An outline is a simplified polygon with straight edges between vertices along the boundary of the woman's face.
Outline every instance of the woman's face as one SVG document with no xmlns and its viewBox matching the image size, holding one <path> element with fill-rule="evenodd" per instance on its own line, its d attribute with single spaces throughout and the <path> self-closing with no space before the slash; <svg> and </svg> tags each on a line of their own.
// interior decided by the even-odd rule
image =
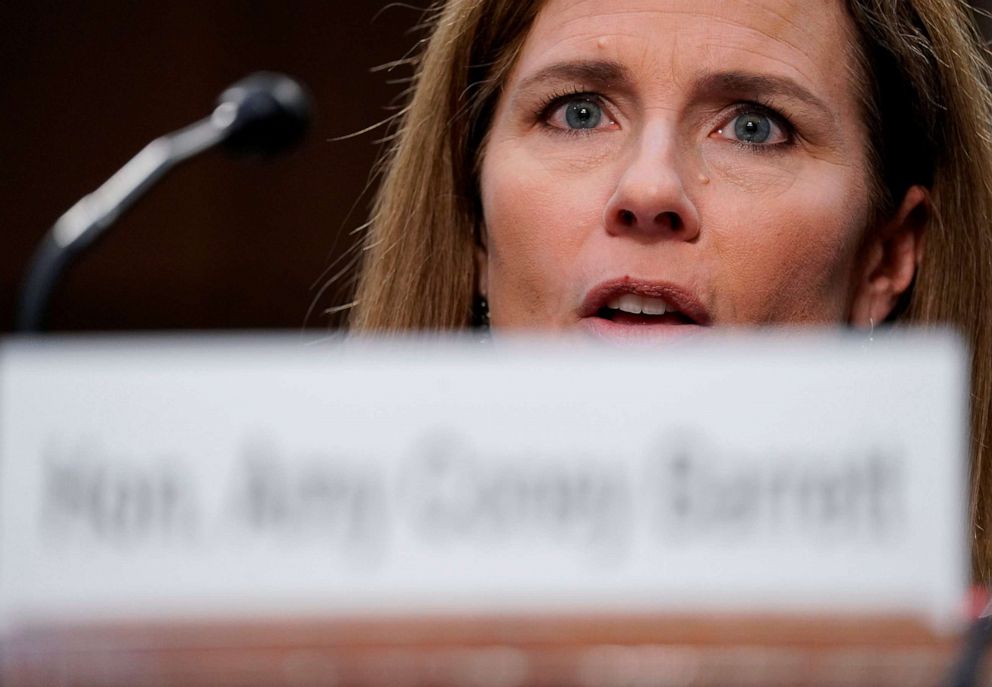
<svg viewBox="0 0 992 687">
<path fill-rule="evenodd" d="M 866 137 L 855 82 L 859 79 L 850 21 L 839 1 L 776 0 L 549 0 L 536 19 L 503 91 L 485 149 L 480 183 L 485 223 L 485 251 L 480 253 L 480 290 L 489 298 L 492 326 L 583 330 L 608 339 L 652 339 L 694 330 L 699 325 L 849 322 L 872 314 L 878 252 L 865 241 L 870 212 Z"/>
</svg>

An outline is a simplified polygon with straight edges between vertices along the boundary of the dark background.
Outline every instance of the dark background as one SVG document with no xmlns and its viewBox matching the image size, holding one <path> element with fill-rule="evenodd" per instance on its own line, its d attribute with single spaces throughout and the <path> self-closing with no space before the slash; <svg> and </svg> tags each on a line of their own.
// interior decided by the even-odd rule
<svg viewBox="0 0 992 687">
<path fill-rule="evenodd" d="M 404 56 L 417 37 L 409 31 L 422 17 L 421 11 L 373 0 L 146 2 L 76 0 L 0 3 L 0 170 L 0 232 L 0 330 L 11 330 L 19 284 L 34 246 L 53 222 L 80 197 L 96 188 L 150 140 L 208 115 L 222 89 L 259 68 L 287 72 L 310 86 L 318 116 L 305 144 L 289 155 L 269 160 L 232 158 L 214 150 L 174 170 L 69 271 L 53 297 L 50 327 L 57 330 L 327 327 L 334 322 L 321 311 L 345 301 L 341 288 L 319 289 L 327 280 L 325 272 L 356 240 L 350 233 L 364 221 L 371 196 L 364 191 L 382 131 L 336 142 L 330 139 L 361 130 L 383 119 L 403 87 L 386 82 L 409 75 L 409 69 L 372 73 L 373 67 Z"/>
<path fill-rule="evenodd" d="M 371 197 L 365 190 L 382 130 L 341 141 L 330 140 L 365 128 L 385 118 L 403 86 L 388 82 L 410 76 L 409 69 L 372 73 L 372 68 L 404 56 L 420 36 L 410 30 L 421 18 L 422 10 L 379 0 L 335 0 L 163 2 L 18 0 L 0 4 L 0 209 L 0 332 L 12 329 L 18 286 L 35 244 L 55 220 L 78 199 L 98 186 L 150 140 L 208 115 L 219 92 L 245 74 L 261 69 L 284 71 L 308 84 L 317 107 L 317 120 L 305 144 L 290 155 L 271 160 L 234 160 L 215 150 L 173 171 L 69 271 L 53 297 L 50 329 L 79 330 L 332 327 L 339 321 L 323 311 L 347 301 L 346 276 L 322 290 L 358 240 L 352 233 L 365 219 Z"/>
</svg>

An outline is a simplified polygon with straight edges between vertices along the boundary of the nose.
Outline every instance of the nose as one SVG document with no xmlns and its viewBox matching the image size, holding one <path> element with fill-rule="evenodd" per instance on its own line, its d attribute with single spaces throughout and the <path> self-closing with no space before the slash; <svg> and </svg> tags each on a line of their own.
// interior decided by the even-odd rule
<svg viewBox="0 0 992 687">
<path fill-rule="evenodd" d="M 604 224 L 608 233 L 615 236 L 631 235 L 646 241 L 670 239 L 692 241 L 698 236 L 700 223 L 697 208 L 687 194 L 680 169 L 679 156 L 673 144 L 663 132 L 655 132 L 649 137 L 644 135 L 625 161 L 615 189 L 605 209 Z"/>
</svg>

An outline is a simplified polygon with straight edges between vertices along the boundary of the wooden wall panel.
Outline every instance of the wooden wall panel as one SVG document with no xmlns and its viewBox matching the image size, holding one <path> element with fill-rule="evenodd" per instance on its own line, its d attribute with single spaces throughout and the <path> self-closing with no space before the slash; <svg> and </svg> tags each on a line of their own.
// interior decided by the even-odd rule
<svg viewBox="0 0 992 687">
<path fill-rule="evenodd" d="M 81 196 L 95 188 L 151 139 L 209 114 L 220 91 L 245 74 L 263 68 L 295 75 L 309 85 L 317 105 L 317 122 L 304 146 L 289 156 L 271 160 L 234 160 L 214 151 L 175 170 L 125 217 L 67 276 L 54 297 L 51 325 L 55 330 L 108 329 L 301 327 L 324 271 L 351 241 L 347 232 L 362 222 L 368 203 L 362 195 L 377 148 L 374 133 L 338 143 L 330 140 L 380 121 L 400 87 L 386 85 L 390 75 L 369 73 L 372 67 L 402 56 L 415 40 L 409 31 L 421 12 L 398 6 L 383 10 L 381 1 L 295 0 L 287 3 L 216 0 L 201 3 L 129 2 L 124 0 L 37 2 L 23 1 L 0 7 L 0 132 L 0 158 L 3 164 L 0 204 L 5 249 L 0 252 L 0 328 L 10 330 L 17 286 L 34 245 L 56 218 Z M 332 289 L 317 303 L 317 310 L 338 303 L 344 296 Z M 329 324 L 318 312 L 306 322 L 318 328 Z"/>
</svg>

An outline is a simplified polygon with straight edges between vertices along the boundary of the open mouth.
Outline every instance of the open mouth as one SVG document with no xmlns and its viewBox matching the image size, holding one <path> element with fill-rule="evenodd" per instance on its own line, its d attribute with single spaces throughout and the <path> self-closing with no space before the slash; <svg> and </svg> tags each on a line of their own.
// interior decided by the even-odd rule
<svg viewBox="0 0 992 687">
<path fill-rule="evenodd" d="M 702 302 L 690 290 L 672 283 L 639 279 L 627 276 L 603 282 L 588 291 L 577 313 L 579 317 L 579 327 L 595 337 L 609 341 L 653 344 L 667 339 L 697 332 L 711 324 L 711 317 Z"/>
<path fill-rule="evenodd" d="M 648 297 L 630 293 L 626 293 L 614 297 L 596 311 L 595 317 L 619 324 L 634 325 L 674 325 L 697 324 L 695 320 L 662 298 Z"/>
</svg>

